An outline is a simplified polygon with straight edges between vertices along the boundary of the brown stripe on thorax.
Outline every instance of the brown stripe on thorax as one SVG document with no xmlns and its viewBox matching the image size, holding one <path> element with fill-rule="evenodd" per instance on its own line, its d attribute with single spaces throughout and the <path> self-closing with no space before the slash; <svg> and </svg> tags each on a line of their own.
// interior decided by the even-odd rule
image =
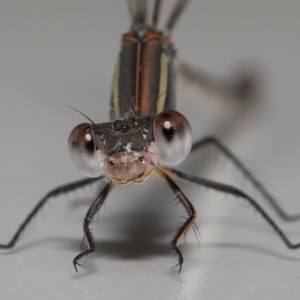
<svg viewBox="0 0 300 300">
<path fill-rule="evenodd" d="M 121 50 L 118 62 L 115 71 L 112 95 L 112 105 L 116 112 L 120 117 L 124 117 L 128 113 L 133 110 L 140 115 L 148 116 L 151 110 L 151 115 L 155 115 L 160 111 L 166 108 L 166 104 L 170 108 L 174 107 L 174 99 L 169 98 L 174 96 L 174 61 L 175 53 L 169 40 L 164 38 L 162 34 L 156 31 L 148 31 L 140 37 L 135 31 L 131 31 L 122 37 Z"/>
</svg>

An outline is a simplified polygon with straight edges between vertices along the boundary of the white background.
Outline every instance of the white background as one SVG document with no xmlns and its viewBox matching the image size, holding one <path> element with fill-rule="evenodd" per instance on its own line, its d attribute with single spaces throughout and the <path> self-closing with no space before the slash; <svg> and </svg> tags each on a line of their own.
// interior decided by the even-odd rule
<svg viewBox="0 0 300 300">
<path fill-rule="evenodd" d="M 110 194 L 93 227 L 98 246 L 96 253 L 81 261 L 85 266 L 76 275 L 71 262 L 79 252 L 82 236 L 82 220 L 94 193 L 89 189 L 52 200 L 41 212 L 13 250 L 0 252 L 0 281 L 1 299 L 175 299 L 299 299 L 300 251 L 289 251 L 277 236 L 253 209 L 232 197 L 184 183 L 180 184 L 199 212 L 197 222 L 201 235 L 200 250 L 192 230 L 188 235 L 186 247 L 181 244 L 185 262 L 182 273 L 170 268 L 178 262 L 169 245 L 171 235 L 184 212 L 175 204 L 173 195 L 161 181 L 154 179 L 141 187 L 118 188 Z M 0 241 L 4 243 L 8 241 L 39 198 L 57 185 L 81 178 L 79 173 L 74 169 L 67 155 L 66 142 L 70 131 L 78 124 L 85 121 L 82 116 L 66 107 L 65 103 L 75 107 L 97 122 L 108 121 L 111 80 L 121 35 L 129 28 L 129 19 L 125 1 L 66 1 L 2 0 L 0 7 L 0 186 L 1 195 L 0 225 Z M 193 0 L 186 10 L 174 32 L 173 39 L 178 49 L 180 59 L 221 80 L 233 81 L 240 71 L 247 70 L 257 75 L 258 91 L 252 104 L 239 115 L 229 114 L 224 108 L 197 97 L 183 88 L 178 95 L 178 109 L 188 117 L 193 128 L 195 140 L 209 134 L 217 135 L 267 186 L 289 213 L 300 212 L 299 181 L 300 138 L 298 129 L 300 106 L 300 47 L 299 28 L 300 1 L 264 0 L 241 1 Z M 300 241 L 300 223 L 283 225 L 255 190 L 232 166 L 214 152 L 205 151 L 198 155 L 192 155 L 180 167 L 192 173 L 231 183 L 252 194 L 281 225 L 293 242 Z M 166 1 L 163 17 L 168 12 L 173 1 Z"/>
</svg>

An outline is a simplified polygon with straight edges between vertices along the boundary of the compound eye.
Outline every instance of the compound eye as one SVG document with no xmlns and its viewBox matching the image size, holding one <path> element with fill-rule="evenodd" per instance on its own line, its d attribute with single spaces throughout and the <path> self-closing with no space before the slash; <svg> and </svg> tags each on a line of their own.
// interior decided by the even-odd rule
<svg viewBox="0 0 300 300">
<path fill-rule="evenodd" d="M 91 125 L 92 124 L 84 123 L 75 127 L 70 134 L 68 141 L 68 148 L 69 154 L 74 165 L 79 170 L 85 175 L 89 177 L 97 177 L 101 176 L 100 163 L 96 153 L 94 137 L 93 132 Z"/>
<path fill-rule="evenodd" d="M 154 121 L 153 128 L 154 138 L 157 150 L 159 161 L 162 165 L 171 166 L 175 165 L 179 163 L 185 159 L 188 155 L 191 149 L 192 145 L 192 131 L 189 123 L 183 115 L 176 111 L 168 110 L 170 111 L 163 111 L 157 115 Z"/>
</svg>

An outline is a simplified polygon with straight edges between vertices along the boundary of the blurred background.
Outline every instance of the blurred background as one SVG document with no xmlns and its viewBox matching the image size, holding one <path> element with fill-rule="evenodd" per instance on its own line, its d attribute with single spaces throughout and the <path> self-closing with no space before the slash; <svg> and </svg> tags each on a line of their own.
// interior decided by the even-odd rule
<svg viewBox="0 0 300 300">
<path fill-rule="evenodd" d="M 186 260 L 180 277 L 177 269 L 169 269 L 178 262 L 169 245 L 171 235 L 184 213 L 180 206 L 175 205 L 174 196 L 163 182 L 154 178 L 141 187 L 117 187 L 109 196 L 93 227 L 98 246 L 96 253 L 81 261 L 85 267 L 76 274 L 71 263 L 80 250 L 83 218 L 97 190 L 97 186 L 51 200 L 23 235 L 15 250 L 0 252 L 1 271 L 1 296 L 7 299 L 61 299 L 66 296 L 75 299 L 114 298 L 118 297 L 136 299 L 242 299 L 298 299 L 300 252 L 288 250 L 272 230 L 251 207 L 235 198 L 182 182 L 180 185 L 198 211 L 197 223 L 201 234 L 200 247 L 192 230 L 187 236 L 186 247 L 183 240 L 180 247 Z M 118 54 L 121 36 L 130 26 L 126 1 L 87 0 L 39 1 L 2 0 L 0 7 L 0 187 L 1 193 L 0 228 L 0 242 L 7 242 L 39 199 L 51 189 L 61 184 L 82 178 L 72 165 L 67 153 L 67 137 L 75 126 L 87 120 L 64 105 L 69 105 L 83 112 L 96 122 L 109 121 L 109 106 L 113 69 Z M 177 107 L 191 122 L 195 140 L 208 135 L 216 135 L 241 159 L 278 199 L 288 213 L 300 212 L 300 200 L 298 191 L 300 138 L 298 131 L 300 104 L 300 74 L 299 1 L 259 0 L 248 1 L 194 0 L 189 5 L 174 30 L 173 39 L 178 51 L 178 59 L 196 68 L 217 82 L 233 85 L 243 76 L 250 76 L 254 89 L 247 103 L 234 110 L 231 106 L 199 93 L 185 82 L 179 85 Z M 254 196 L 281 226 L 294 243 L 300 240 L 300 224 L 283 224 L 245 178 L 215 150 L 207 149 L 190 156 L 179 168 L 188 172 L 234 185 Z M 162 21 L 166 18 L 175 1 L 164 2 Z"/>
</svg>

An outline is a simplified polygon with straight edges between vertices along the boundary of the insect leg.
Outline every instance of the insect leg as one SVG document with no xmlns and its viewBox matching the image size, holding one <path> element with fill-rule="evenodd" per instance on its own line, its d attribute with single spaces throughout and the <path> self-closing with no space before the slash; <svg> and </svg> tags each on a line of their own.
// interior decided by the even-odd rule
<svg viewBox="0 0 300 300">
<path fill-rule="evenodd" d="M 99 180 L 103 177 L 98 177 L 100 178 L 88 178 L 67 184 L 58 187 L 54 189 L 44 196 L 36 205 L 24 221 L 19 227 L 17 231 L 13 236 L 9 243 L 5 244 L 0 244 L 0 248 L 5 249 L 11 248 L 14 247 L 14 246 L 21 234 L 32 219 L 45 204 L 50 198 L 81 188 L 97 180 Z"/>
<path fill-rule="evenodd" d="M 299 220 L 300 218 L 300 213 L 292 215 L 288 215 L 281 207 L 278 202 L 266 189 L 252 174 L 242 163 L 242 162 L 215 137 L 207 137 L 193 144 L 191 151 L 195 151 L 205 147 L 211 145 L 215 147 L 231 161 L 243 174 L 254 186 L 262 195 L 264 198 L 274 210 L 282 220 L 289 222 Z"/>
<path fill-rule="evenodd" d="M 243 199 L 247 201 L 251 205 L 255 208 L 255 209 L 268 223 L 280 237 L 286 246 L 291 249 L 295 249 L 300 248 L 300 243 L 295 244 L 291 242 L 288 238 L 279 227 L 267 213 L 258 203 L 258 202 L 242 191 L 232 186 L 205 179 L 203 178 L 187 174 L 177 170 L 171 169 L 166 169 L 166 173 L 169 170 L 173 175 L 188 181 L 219 191 L 230 194 Z"/>
<path fill-rule="evenodd" d="M 96 245 L 95 240 L 93 235 L 89 227 L 95 215 L 100 209 L 104 202 L 112 186 L 112 182 L 107 182 L 106 184 L 99 195 L 93 203 L 89 209 L 85 217 L 83 225 L 84 237 L 88 247 L 87 249 L 83 251 L 73 259 L 73 264 L 76 271 L 77 272 L 78 272 L 77 267 L 77 265 L 82 266 L 82 265 L 78 263 L 78 262 L 81 258 L 90 254 L 95 251 Z"/>
<path fill-rule="evenodd" d="M 183 257 L 181 252 L 178 247 L 178 245 L 180 241 L 186 234 L 191 227 L 192 227 L 195 220 L 197 214 L 192 204 L 191 203 L 176 184 L 169 176 L 164 173 L 163 172 L 163 176 L 174 193 L 187 212 L 188 213 L 188 217 L 187 218 L 183 223 L 183 224 L 179 226 L 175 232 L 171 242 L 172 249 L 174 250 L 178 257 L 178 264 L 173 267 L 175 267 L 179 266 L 179 272 L 180 274 L 182 268 L 183 262 Z"/>
<path fill-rule="evenodd" d="M 162 1 L 160 0 L 155 0 L 154 5 L 154 7 L 152 17 L 152 25 L 151 25 L 153 29 L 156 29 L 160 14 L 161 10 Z"/>
</svg>

